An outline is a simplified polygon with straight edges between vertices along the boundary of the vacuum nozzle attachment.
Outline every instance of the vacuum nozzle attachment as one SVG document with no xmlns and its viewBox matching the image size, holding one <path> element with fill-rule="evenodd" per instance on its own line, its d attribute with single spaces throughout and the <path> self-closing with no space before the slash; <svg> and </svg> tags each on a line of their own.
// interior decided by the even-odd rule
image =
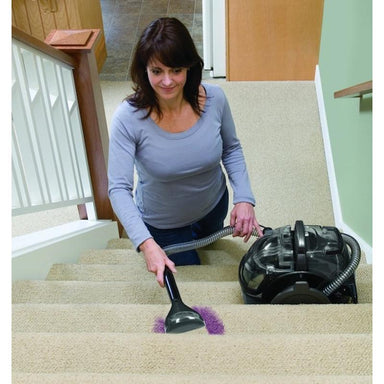
<svg viewBox="0 0 384 384">
<path fill-rule="evenodd" d="M 165 333 L 182 333 L 197 329 L 205 326 L 205 322 L 199 313 L 194 310 L 183 303 L 173 275 L 169 268 L 165 266 L 164 275 L 164 280 L 167 291 L 171 301 L 171 308 L 165 320 Z"/>
<path fill-rule="evenodd" d="M 168 267 L 165 267 L 164 274 L 164 280 L 172 305 L 170 310 L 165 320 L 165 333 L 181 333 L 204 327 L 205 323 L 200 314 L 183 303 L 180 296 L 173 274 Z M 228 226 L 202 239 L 194 240 L 184 243 L 171 245 L 163 248 L 167 255 L 179 252 L 186 251 L 206 246 L 225 236 L 233 234 L 235 228 Z M 255 229 L 252 234 L 257 237 L 258 235 Z"/>
</svg>

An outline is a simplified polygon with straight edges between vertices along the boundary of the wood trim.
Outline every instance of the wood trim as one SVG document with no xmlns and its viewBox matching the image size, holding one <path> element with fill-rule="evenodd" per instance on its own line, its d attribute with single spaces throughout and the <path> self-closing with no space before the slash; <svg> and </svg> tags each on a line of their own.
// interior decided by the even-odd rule
<svg viewBox="0 0 384 384">
<path fill-rule="evenodd" d="M 37 50 L 69 65 L 75 68 L 76 62 L 73 57 L 59 50 L 54 48 L 42 41 L 32 36 L 13 26 L 12 27 L 12 38 L 13 38 L 26 44 Z"/>
<path fill-rule="evenodd" d="M 101 38 L 101 29 L 83 29 L 81 30 L 53 30 L 50 32 L 45 40 L 48 44 L 55 47 L 55 48 L 67 53 L 72 53 L 83 52 L 88 53 L 93 51 L 95 46 L 99 43 L 99 39 Z"/>
<path fill-rule="evenodd" d="M 92 71 L 89 70 L 89 66 L 93 65 L 88 54 L 84 53 L 72 53 L 78 60 L 78 66 L 74 72 L 74 76 L 81 119 L 82 121 L 83 131 L 90 172 L 96 209 L 98 219 L 112 219 L 112 210 L 108 195 L 108 185 L 106 165 L 101 139 L 98 117 L 99 112 L 97 110 L 93 92 L 93 81 Z M 96 62 L 94 59 L 94 65 L 96 66 Z"/>
<path fill-rule="evenodd" d="M 30 35 L 42 41 L 46 40 L 45 39 L 52 30 L 74 30 L 98 28 L 102 31 L 101 37 L 95 49 L 95 53 L 99 72 L 101 71 L 106 60 L 107 54 L 100 0 L 12 0 L 12 25 Z"/>
<path fill-rule="evenodd" d="M 341 90 L 334 92 L 334 98 L 353 97 L 360 97 L 364 95 L 364 94 L 368 94 L 373 92 L 373 81 L 371 80 L 366 82 L 355 85 Z"/>
</svg>

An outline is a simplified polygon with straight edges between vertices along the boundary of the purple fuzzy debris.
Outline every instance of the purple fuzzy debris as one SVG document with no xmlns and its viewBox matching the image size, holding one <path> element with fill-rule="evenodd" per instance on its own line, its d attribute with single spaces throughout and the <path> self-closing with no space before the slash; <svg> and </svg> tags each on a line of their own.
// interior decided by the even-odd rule
<svg viewBox="0 0 384 384">
<path fill-rule="evenodd" d="M 155 322 L 153 328 L 153 332 L 156 333 L 165 333 L 165 319 L 160 317 L 157 317 L 155 320 Z"/>
<path fill-rule="evenodd" d="M 215 335 L 223 335 L 225 330 L 222 322 L 217 315 L 211 308 L 207 307 L 193 307 L 193 309 L 199 313 L 205 322 L 208 334 Z M 160 317 L 156 317 L 153 329 L 153 333 L 165 333 L 165 319 Z"/>
<path fill-rule="evenodd" d="M 193 307 L 193 309 L 199 313 L 205 322 L 206 326 L 207 332 L 212 335 L 223 335 L 225 330 L 224 325 L 218 316 L 211 308 L 207 307 Z"/>
</svg>

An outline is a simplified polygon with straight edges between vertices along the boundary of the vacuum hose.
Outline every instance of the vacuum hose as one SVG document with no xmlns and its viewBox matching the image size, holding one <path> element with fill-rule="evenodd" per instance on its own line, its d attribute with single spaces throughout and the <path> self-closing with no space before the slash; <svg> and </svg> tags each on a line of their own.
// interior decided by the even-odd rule
<svg viewBox="0 0 384 384">
<path fill-rule="evenodd" d="M 325 287 L 322 292 L 327 296 L 331 294 L 343 284 L 354 272 L 357 268 L 360 261 L 361 253 L 360 247 L 357 241 L 352 237 L 342 233 L 341 235 L 346 244 L 350 247 L 352 254 L 350 260 L 350 262 L 344 271 L 334 280 Z M 227 226 L 222 229 L 204 238 L 190 241 L 188 242 L 175 244 L 162 248 L 167 255 L 191 250 L 209 245 L 221 238 L 230 235 L 234 233 L 235 228 L 231 226 Z M 253 229 L 252 236 L 258 237 L 257 231 Z"/>
<path fill-rule="evenodd" d="M 354 238 L 350 236 L 345 234 L 341 234 L 342 237 L 346 244 L 350 247 L 352 254 L 350 260 L 350 262 L 346 268 L 335 280 L 330 283 L 324 288 L 322 292 L 327 296 L 328 296 L 341 286 L 356 270 L 360 261 L 361 254 L 361 250 L 359 244 Z"/>
<path fill-rule="evenodd" d="M 234 233 L 235 227 L 227 226 L 222 229 L 204 238 L 190 241 L 183 243 L 175 244 L 162 248 L 168 256 L 175 253 L 187 251 L 206 246 L 214 242 L 223 237 L 230 235 Z M 258 232 L 254 229 L 251 235 L 258 237 Z"/>
</svg>

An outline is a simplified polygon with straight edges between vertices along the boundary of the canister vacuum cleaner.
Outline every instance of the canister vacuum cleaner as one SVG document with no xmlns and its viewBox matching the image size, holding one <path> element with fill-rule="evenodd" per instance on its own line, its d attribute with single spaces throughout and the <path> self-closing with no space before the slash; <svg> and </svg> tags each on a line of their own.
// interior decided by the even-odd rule
<svg viewBox="0 0 384 384">
<path fill-rule="evenodd" d="M 352 237 L 341 232 L 335 227 L 312 225 L 304 225 L 303 221 L 298 220 L 293 229 L 289 225 L 275 229 L 263 227 L 264 236 L 256 239 L 254 243 L 240 261 L 238 276 L 243 298 L 245 304 L 331 304 L 354 303 L 358 302 L 355 278 L 355 272 L 360 262 L 361 252 L 358 242 Z M 164 274 L 165 283 L 172 303 L 172 307 L 165 321 L 165 332 L 170 333 L 180 333 L 205 326 L 204 321 L 198 313 L 183 303 L 172 273 L 167 267 Z M 205 238 L 185 243 L 168 246 L 164 250 L 168 255 L 179 252 L 207 246 L 217 240 L 234 232 L 234 227 L 226 227 L 221 230 Z M 258 236 L 255 231 L 253 235 Z"/>
</svg>

